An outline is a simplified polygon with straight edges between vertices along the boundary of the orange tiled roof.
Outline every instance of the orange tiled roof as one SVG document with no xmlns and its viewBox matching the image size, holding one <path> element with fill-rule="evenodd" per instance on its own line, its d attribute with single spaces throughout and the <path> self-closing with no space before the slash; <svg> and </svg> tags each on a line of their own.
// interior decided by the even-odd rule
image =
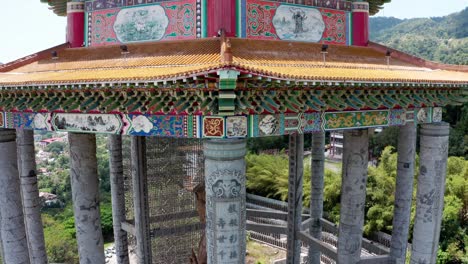
<svg viewBox="0 0 468 264">
<path fill-rule="evenodd" d="M 4 73 L 0 73 L 0 84 L 23 84 L 73 83 L 110 81 L 127 81 L 151 79 L 168 79 L 192 74 L 209 70 L 220 66 L 219 58 L 220 48 L 219 39 L 207 39 L 187 42 L 150 43 L 127 45 L 129 54 L 122 54 L 119 46 L 67 49 L 58 52 L 58 59 L 52 59 L 51 55 L 48 59 L 39 60 Z"/>
<path fill-rule="evenodd" d="M 127 81 L 146 80 L 150 81 L 183 78 L 222 68 L 229 67 L 256 74 L 283 79 L 319 81 L 324 80 L 349 81 L 392 82 L 468 83 L 468 67 L 459 71 L 436 70 L 423 67 L 395 58 L 390 58 L 390 66 L 386 62 L 385 53 L 375 49 L 362 47 L 329 46 L 324 65 L 321 44 L 294 42 L 239 39 L 230 39 L 230 45 L 221 45 L 222 40 L 217 38 L 195 40 L 132 44 L 127 45 L 130 54 L 122 54 L 119 46 L 112 46 L 58 50 L 58 59 L 53 59 L 49 56 L 17 67 L 9 67 L 7 72 L 0 73 L 0 85 L 26 85 L 41 84 Z M 222 56 L 228 51 L 232 56 Z"/>
<path fill-rule="evenodd" d="M 275 76 L 286 79 L 323 80 L 354 81 L 397 82 L 457 82 L 468 83 L 468 66 L 465 72 L 440 70 L 434 70 L 418 66 L 392 57 L 388 66 L 385 54 L 374 49 L 363 47 L 329 45 L 324 63 L 321 51 L 322 45 L 299 42 L 267 41 L 232 39 L 231 46 L 233 57 L 233 65 L 268 76 Z"/>
</svg>

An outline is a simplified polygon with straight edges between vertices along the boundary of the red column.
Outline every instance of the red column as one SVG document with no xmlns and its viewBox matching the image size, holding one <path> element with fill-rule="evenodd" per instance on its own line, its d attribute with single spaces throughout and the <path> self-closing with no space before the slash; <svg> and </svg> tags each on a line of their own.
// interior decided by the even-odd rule
<svg viewBox="0 0 468 264">
<path fill-rule="evenodd" d="M 212 37 L 217 35 L 218 30 L 224 29 L 227 37 L 234 37 L 236 33 L 236 1 L 230 0 L 208 0 L 208 28 L 208 37 Z"/>
<path fill-rule="evenodd" d="M 67 41 L 70 45 L 71 48 L 82 47 L 84 44 L 84 29 L 85 25 L 84 10 L 84 2 L 76 2 L 72 1 L 67 3 Z"/>
<path fill-rule="evenodd" d="M 353 45 L 358 46 L 367 46 L 369 39 L 369 4 L 366 2 L 353 2 L 352 21 Z"/>
</svg>

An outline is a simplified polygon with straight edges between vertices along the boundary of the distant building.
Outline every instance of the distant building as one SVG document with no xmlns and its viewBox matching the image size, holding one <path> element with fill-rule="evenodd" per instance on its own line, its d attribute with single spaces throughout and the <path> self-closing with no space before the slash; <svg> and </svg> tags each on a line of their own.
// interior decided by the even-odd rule
<svg viewBox="0 0 468 264">
<path fill-rule="evenodd" d="M 41 200 L 42 207 L 62 207 L 62 202 L 58 199 L 57 195 L 50 193 L 45 192 L 41 192 L 40 191 L 39 196 Z"/>
<path fill-rule="evenodd" d="M 39 146 L 44 149 L 46 146 L 54 142 L 65 142 L 65 139 L 60 137 L 54 137 L 56 138 L 52 138 L 44 139 L 40 141 L 39 142 Z"/>
<path fill-rule="evenodd" d="M 342 131 L 334 131 L 330 133 L 330 147 L 328 153 L 328 158 L 341 160 L 342 159 L 343 151 L 343 140 L 344 136 Z"/>
</svg>

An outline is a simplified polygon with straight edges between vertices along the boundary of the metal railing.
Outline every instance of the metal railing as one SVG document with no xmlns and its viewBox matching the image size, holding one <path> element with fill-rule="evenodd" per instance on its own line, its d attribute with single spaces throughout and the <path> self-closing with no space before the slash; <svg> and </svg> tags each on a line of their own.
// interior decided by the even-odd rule
<svg viewBox="0 0 468 264">
<path fill-rule="evenodd" d="M 363 238 L 362 243 L 363 256 L 369 257 L 389 254 L 389 251 L 391 236 L 382 232 L 375 232 L 372 236 L 373 241 Z M 281 212 L 286 213 L 289 205 L 285 202 L 251 194 L 247 194 L 247 208 L 252 209 L 276 212 L 277 216 L 281 217 Z M 251 238 L 282 249 L 287 249 L 286 235 L 260 232 L 250 231 L 250 236 Z M 332 222 L 322 218 L 322 241 L 335 248 L 337 247 L 338 226 Z M 286 226 L 287 222 L 283 220 L 264 218 L 256 216 L 252 211 L 246 215 L 248 220 L 257 223 L 265 224 Z M 325 253 L 322 252 L 322 263 L 330 264 L 335 263 L 333 256 L 329 256 Z M 303 209 L 303 219 L 305 220 L 310 212 L 308 208 Z M 304 242 L 302 252 L 307 252 L 308 246 Z"/>
</svg>

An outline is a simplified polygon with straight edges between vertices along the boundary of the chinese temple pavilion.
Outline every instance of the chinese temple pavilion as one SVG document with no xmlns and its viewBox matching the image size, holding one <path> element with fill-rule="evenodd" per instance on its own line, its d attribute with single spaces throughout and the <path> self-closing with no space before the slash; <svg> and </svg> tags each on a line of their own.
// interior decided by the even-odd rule
<svg viewBox="0 0 468 264">
<path fill-rule="evenodd" d="M 139 264 L 156 263 L 184 263 L 170 258 L 157 259 L 155 240 L 194 229 L 203 231 L 200 251 L 196 240 L 190 263 L 245 263 L 246 229 L 288 235 L 287 264 L 301 263 L 301 244 L 309 246 L 308 263 L 319 263 L 323 253 L 337 263 L 405 263 L 408 237 L 417 134 L 416 129 L 420 124 L 420 158 L 415 223 L 412 237 L 411 264 L 435 263 L 441 223 L 446 172 L 449 125 L 442 122 L 442 107 L 467 101 L 468 67 L 430 62 L 371 42 L 368 38 L 369 3 L 362 1 L 326 0 L 40 0 L 48 3 L 57 15 L 67 15 L 67 43 L 0 66 L 0 228 L 4 261 L 8 264 L 47 263 L 39 208 L 33 139 L 33 130 L 68 132 L 71 162 L 70 173 L 80 264 L 105 264 L 99 209 L 95 133 L 109 134 L 109 143 L 115 242 L 119 264 L 129 263 L 128 236 L 132 237 Z M 368 159 L 368 136 L 373 127 L 399 126 L 398 163 L 392 241 L 388 254 L 361 258 Z M 245 171 L 246 138 L 289 135 L 289 213 L 246 210 Z M 339 234 L 337 249 L 321 241 L 324 162 L 324 131 L 344 130 L 343 166 Z M 164 190 L 161 178 L 148 175 L 174 161 L 152 147 L 169 138 L 171 143 L 166 146 L 182 152 L 191 148 L 188 139 L 203 143 L 203 150 L 191 152 L 186 161 L 196 156 L 193 168 L 203 167 L 202 182 L 185 184 L 173 195 L 160 196 Z M 177 221 L 199 215 L 195 214 L 153 212 L 151 204 L 167 202 L 184 196 L 187 190 L 196 191 L 198 186 L 204 186 L 196 197 L 206 202 L 198 228 L 166 228 L 154 225 L 161 219 Z M 310 215 L 303 218 L 302 195 L 304 134 L 312 134 L 312 187 Z M 287 225 L 270 225 L 247 222 L 245 217 L 254 213 L 259 217 L 285 220 Z M 124 177 L 125 155 L 129 155 L 131 176 Z M 131 141 L 128 151 L 122 151 L 122 136 Z M 196 199 L 191 191 L 188 202 L 179 204 L 180 209 Z"/>
</svg>

